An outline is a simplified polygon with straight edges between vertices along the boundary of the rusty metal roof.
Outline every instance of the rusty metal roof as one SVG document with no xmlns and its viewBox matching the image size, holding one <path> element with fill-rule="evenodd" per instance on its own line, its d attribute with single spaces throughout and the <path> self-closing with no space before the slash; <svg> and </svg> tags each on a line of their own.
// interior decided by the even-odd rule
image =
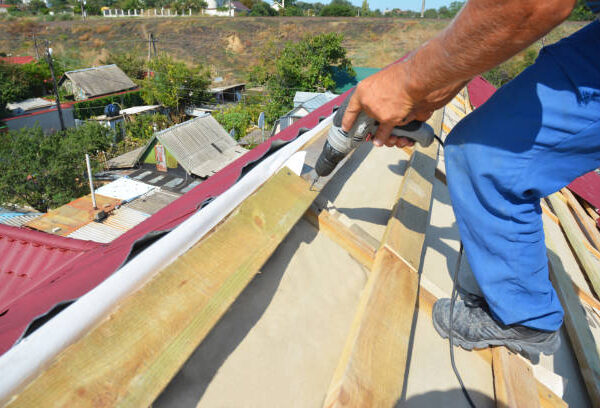
<svg viewBox="0 0 600 408">
<path fill-rule="evenodd" d="M 96 193 L 96 201 L 98 209 L 94 210 L 92 202 L 91 195 L 87 195 L 49 212 L 36 219 L 25 224 L 27 227 L 48 233 L 62 236 L 66 236 L 93 220 L 98 212 L 103 210 L 107 212 L 111 211 L 120 203 L 119 199 L 103 196 Z"/>
</svg>

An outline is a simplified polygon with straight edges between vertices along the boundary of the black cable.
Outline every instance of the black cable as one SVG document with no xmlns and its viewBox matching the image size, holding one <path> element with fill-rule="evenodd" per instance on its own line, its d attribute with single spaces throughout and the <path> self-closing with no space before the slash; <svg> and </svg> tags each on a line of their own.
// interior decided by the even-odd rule
<svg viewBox="0 0 600 408">
<path fill-rule="evenodd" d="M 450 306 L 450 312 L 449 331 L 448 335 L 449 339 L 451 365 L 457 379 L 461 387 L 461 389 L 471 408 L 476 408 L 466 388 L 465 387 L 461 377 L 455 364 L 454 352 L 453 335 L 453 311 L 456 299 L 458 294 L 457 287 L 457 283 L 458 271 L 460 267 L 463 251 L 463 244 L 461 239 L 459 253 L 453 276 L 453 286 L 451 299 Z"/>
</svg>

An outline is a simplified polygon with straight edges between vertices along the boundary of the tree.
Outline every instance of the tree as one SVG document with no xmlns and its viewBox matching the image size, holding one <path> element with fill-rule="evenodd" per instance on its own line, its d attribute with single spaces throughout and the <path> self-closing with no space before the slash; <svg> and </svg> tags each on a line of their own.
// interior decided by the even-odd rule
<svg viewBox="0 0 600 408">
<path fill-rule="evenodd" d="M 569 15 L 569 20 L 584 21 L 589 21 L 594 20 L 596 16 L 592 12 L 587 6 L 586 0 L 577 0 L 576 4 L 570 16 Z"/>
<path fill-rule="evenodd" d="M 319 15 L 322 16 L 355 16 L 356 14 L 355 8 L 349 1 L 345 0 L 332 0 L 330 4 L 322 8 Z"/>
<path fill-rule="evenodd" d="M 429 18 L 431 19 L 438 18 L 438 14 L 436 9 L 427 9 L 426 11 L 425 9 L 424 16 L 425 18 Z"/>
<path fill-rule="evenodd" d="M 248 128 L 254 123 L 258 122 L 258 117 L 261 111 L 261 107 L 257 105 L 244 104 L 240 103 L 218 112 L 214 113 L 214 117 L 228 132 L 234 129 L 236 139 L 246 136 Z"/>
<path fill-rule="evenodd" d="M 361 8 L 361 14 L 362 16 L 366 16 L 368 15 L 370 10 L 369 5 L 367 0 L 363 0 Z"/>
<path fill-rule="evenodd" d="M 146 60 L 140 56 L 132 53 L 115 53 L 111 52 L 107 58 L 100 62 L 104 65 L 116 64 L 129 78 L 140 80 L 145 78 L 147 70 L 146 67 Z"/>
<path fill-rule="evenodd" d="M 109 147 L 113 137 L 110 130 L 96 123 L 88 123 L 78 128 L 72 128 L 62 132 L 45 135 L 40 127 L 22 129 L 18 131 L 12 131 L 0 136 L 0 202 L 30 206 L 45 213 L 49 208 L 57 207 L 89 192 L 86 177 L 85 153 L 93 156 Z M 94 169 L 99 169 L 98 163 L 94 161 Z"/>
<path fill-rule="evenodd" d="M 192 69 L 187 67 L 184 63 L 175 61 L 169 55 L 162 55 L 150 61 L 149 68 L 153 74 L 142 82 L 142 96 L 145 102 L 149 104 L 159 103 L 166 107 L 173 109 L 178 113 L 182 113 L 186 106 L 190 106 L 205 102 L 210 98 L 206 90 L 211 82 L 209 70 L 202 66 Z"/>
<path fill-rule="evenodd" d="M 259 1 L 253 5 L 249 14 L 251 16 L 276 16 L 277 12 L 267 3 L 262 1 Z"/>
<path fill-rule="evenodd" d="M 282 50 L 276 56 L 274 64 L 267 61 L 273 61 L 273 56 L 260 62 L 264 69 L 266 80 L 266 86 L 269 92 L 270 100 L 265 110 L 268 122 L 272 122 L 292 107 L 292 102 L 296 91 L 320 91 L 331 90 L 335 88 L 335 82 L 333 78 L 334 67 L 338 70 L 344 71 L 353 76 L 355 75 L 350 61 L 347 55 L 346 49 L 342 46 L 343 36 L 337 33 L 329 33 L 312 36 L 306 36 L 297 42 L 287 42 Z"/>
</svg>

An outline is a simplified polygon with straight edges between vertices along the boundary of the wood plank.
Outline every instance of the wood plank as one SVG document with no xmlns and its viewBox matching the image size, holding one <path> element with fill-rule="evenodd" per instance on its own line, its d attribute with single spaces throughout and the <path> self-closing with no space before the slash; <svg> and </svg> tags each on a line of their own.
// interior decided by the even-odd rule
<svg viewBox="0 0 600 408">
<path fill-rule="evenodd" d="M 576 198 L 567 188 L 563 188 L 561 191 L 563 195 L 567 200 L 568 206 L 572 209 L 575 216 L 580 225 L 582 226 L 587 236 L 590 240 L 596 250 L 600 249 L 600 233 L 597 228 L 595 221 L 591 218 L 589 216 L 580 204 Z"/>
<path fill-rule="evenodd" d="M 586 318 L 585 310 L 573 287 L 571 279 L 565 270 L 552 239 L 549 229 L 544 224 L 544 229 L 548 251 L 550 276 L 565 312 L 564 322 L 590 398 L 593 406 L 600 406 L 600 358 L 597 345 Z"/>
<path fill-rule="evenodd" d="M 563 400 L 546 387 L 546 386 L 539 382 L 537 382 L 537 389 L 539 398 L 540 406 L 542 408 L 567 408 L 568 404 Z"/>
<path fill-rule="evenodd" d="M 361 297 L 358 309 L 348 339 L 325 400 L 324 407 L 392 407 L 401 394 L 409 346 L 409 340 L 418 289 L 418 276 L 384 246 L 377 253 L 374 267 Z"/>
<path fill-rule="evenodd" d="M 494 386 L 496 397 L 496 406 L 499 408 L 535 408 L 540 406 L 538 391 L 531 366 L 522 359 L 504 347 L 493 347 L 492 352 L 493 359 L 492 363 L 494 375 Z"/>
<path fill-rule="evenodd" d="M 308 190 L 308 183 L 284 168 L 270 179 L 255 193 L 247 199 L 209 235 L 159 273 L 138 291 L 127 298 L 103 321 L 79 341 L 63 351 L 51 365 L 9 402 L 9 407 L 56 406 L 80 407 L 105 406 L 149 406 L 240 293 L 304 213 L 317 194 Z"/>
<path fill-rule="evenodd" d="M 560 224 L 579 261 L 581 264 L 596 294 L 600 294 L 600 263 L 593 256 L 585 246 L 583 242 L 586 238 L 573 217 L 566 203 L 562 201 L 564 198 L 561 194 L 555 193 L 548 197 L 555 213 L 560 220 Z"/>
<path fill-rule="evenodd" d="M 414 151 L 397 197 L 397 201 L 387 226 L 381 246 L 377 252 L 373 268 L 361 297 L 348 338 L 325 399 L 324 407 L 348 407 L 393 406 L 402 392 L 419 285 L 418 271 L 431 202 L 431 195 L 439 145 L 435 143 L 426 148 L 419 146 Z M 440 129 L 442 111 L 437 110 L 432 119 L 435 129 Z"/>
<path fill-rule="evenodd" d="M 308 221 L 331 238 L 335 242 L 347 251 L 353 257 L 370 270 L 373 266 L 376 250 L 377 240 L 359 227 L 355 225 L 349 225 L 344 220 L 340 213 L 332 209 L 330 210 L 318 208 L 314 203 L 307 211 L 304 216 Z"/>
</svg>

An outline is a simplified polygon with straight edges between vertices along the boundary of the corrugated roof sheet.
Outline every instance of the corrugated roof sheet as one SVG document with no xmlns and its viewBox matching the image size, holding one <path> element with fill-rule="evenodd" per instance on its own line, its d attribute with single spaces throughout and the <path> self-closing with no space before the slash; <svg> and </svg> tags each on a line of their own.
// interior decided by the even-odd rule
<svg viewBox="0 0 600 408">
<path fill-rule="evenodd" d="M 211 115 L 205 115 L 177 125 L 157 133 L 156 137 L 170 152 L 184 169 L 189 172 L 201 177 L 208 177 L 217 172 L 247 152 L 247 150 L 241 147 L 237 143 Z"/>
<path fill-rule="evenodd" d="M 36 293 L 35 288 L 42 284 L 45 290 L 49 290 L 56 281 L 47 277 L 61 278 L 54 275 L 56 271 L 70 264 L 92 249 L 97 248 L 98 244 L 83 242 L 39 232 L 0 224 L 0 290 L 0 325 L 28 309 L 35 310 L 33 315 L 19 326 L 2 326 L 0 333 L 0 352 L 4 351 L 17 340 L 30 322 L 32 318 L 44 312 L 48 309 L 35 307 L 36 301 L 44 292 Z M 28 302 L 15 308 L 13 302 L 22 297 L 29 293 L 31 297 Z M 63 300 L 71 299 L 66 296 Z"/>
<path fill-rule="evenodd" d="M 336 98 L 338 96 L 328 92 L 326 93 L 318 94 L 312 98 L 311 98 L 300 105 L 309 112 L 311 112 L 317 109 L 323 105 Z"/>
<path fill-rule="evenodd" d="M 151 111 L 157 110 L 162 105 L 147 105 L 145 106 L 137 106 L 124 109 L 121 109 L 120 112 L 121 115 L 132 115 L 141 113 Z"/>
<path fill-rule="evenodd" d="M 143 146 L 129 152 L 113 158 L 107 161 L 107 165 L 109 169 L 118 169 L 131 168 L 135 166 L 138 162 L 145 151 L 147 146 Z"/>
<path fill-rule="evenodd" d="M 30 98 L 25 100 L 17 102 L 11 102 L 6 105 L 7 109 L 11 111 L 12 114 L 19 115 L 25 113 L 29 111 L 38 109 L 51 107 L 56 105 L 55 102 L 50 101 L 42 98 Z"/>
<path fill-rule="evenodd" d="M 122 177 L 114 181 L 104 185 L 96 190 L 97 194 L 127 202 L 145 194 L 155 188 L 155 187 L 148 184 L 125 177 Z"/>
<path fill-rule="evenodd" d="M 93 220 L 97 213 L 102 210 L 110 211 L 120 203 L 119 199 L 96 194 L 96 201 L 98 209 L 94 211 L 92 202 L 91 195 L 84 196 L 56 209 L 52 210 L 38 218 L 26 224 L 26 226 L 40 231 L 58 235 L 65 236 L 77 229 Z"/>
<path fill-rule="evenodd" d="M 102 243 L 110 243 L 129 230 L 142 222 L 151 215 L 132 208 L 122 207 L 112 212 L 103 222 L 91 222 L 72 232 L 68 237 L 71 238 Z"/>
<path fill-rule="evenodd" d="M 74 84 L 83 90 L 88 98 L 112 93 L 131 89 L 138 86 L 116 65 L 109 65 L 65 72 L 63 77 L 60 82 L 62 84 L 66 77 L 71 80 Z"/>
<path fill-rule="evenodd" d="M 8 225 L 16 227 L 20 227 L 29 222 L 38 218 L 44 214 L 41 213 L 0 213 L 0 224 Z"/>
<path fill-rule="evenodd" d="M 174 201 L 182 195 L 167 191 L 156 189 L 149 193 L 125 205 L 125 207 L 133 209 L 150 215 L 154 214 Z"/>
<path fill-rule="evenodd" d="M 320 94 L 321 93 L 315 92 L 311 92 L 297 91 L 294 96 L 293 102 L 293 106 L 296 107 L 300 106 L 303 103 L 307 101 Z"/>
</svg>

